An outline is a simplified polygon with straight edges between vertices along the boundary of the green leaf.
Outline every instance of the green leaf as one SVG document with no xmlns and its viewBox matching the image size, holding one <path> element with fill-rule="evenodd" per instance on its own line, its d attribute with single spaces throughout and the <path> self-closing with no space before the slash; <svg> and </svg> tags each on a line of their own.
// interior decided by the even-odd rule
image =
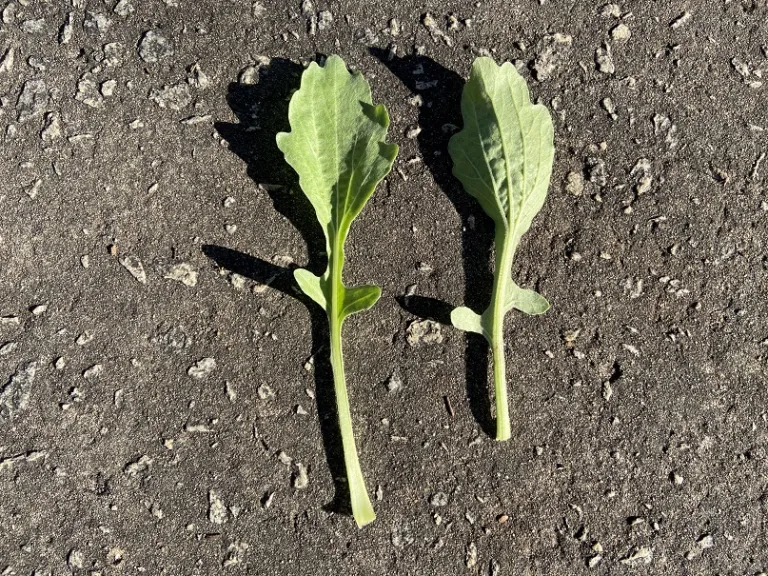
<svg viewBox="0 0 768 576">
<path fill-rule="evenodd" d="M 348 316 L 371 308 L 378 300 L 381 294 L 381 289 L 377 286 L 363 286 L 359 287 L 345 289 L 341 313 L 342 319 Z"/>
<path fill-rule="evenodd" d="M 519 238 L 530 226 L 532 220 L 542 207 L 550 180 L 554 153 L 552 120 L 545 106 L 532 104 L 526 83 L 513 65 L 508 62 L 499 67 L 491 58 L 481 57 L 474 62 L 470 78 L 463 91 L 461 106 L 465 126 L 449 141 L 449 151 L 454 163 L 453 172 L 469 194 L 476 198 L 486 212 L 497 224 L 507 228 L 512 235 Z"/>
<path fill-rule="evenodd" d="M 453 326 L 467 332 L 477 333 L 487 337 L 483 325 L 482 316 L 476 313 L 469 308 L 461 306 L 453 309 L 450 316 Z"/>
<path fill-rule="evenodd" d="M 518 287 L 511 278 L 512 262 L 521 237 L 530 227 L 533 219 L 543 206 L 550 180 L 554 155 L 554 127 L 549 113 L 543 105 L 535 105 L 531 102 L 527 84 L 511 63 L 498 66 L 491 58 L 481 57 L 474 62 L 469 80 L 463 90 L 461 105 L 464 126 L 449 142 L 449 152 L 453 161 L 453 173 L 496 224 L 494 282 L 490 305 L 480 316 L 464 308 L 457 308 L 451 315 L 454 325 L 465 330 L 485 334 L 493 352 L 497 426 L 497 439 L 504 440 L 510 438 L 510 422 L 507 396 L 503 323 L 505 314 L 512 308 L 531 314 L 541 314 L 549 308 L 547 300 L 536 292 Z"/>
<path fill-rule="evenodd" d="M 303 74 L 300 88 L 291 99 L 289 106 L 289 118 L 291 132 L 277 134 L 277 144 L 288 162 L 298 174 L 301 188 L 315 209 L 317 217 L 329 242 L 336 233 L 345 236 L 353 219 L 358 215 L 372 194 L 376 186 L 390 171 L 398 150 L 398 146 L 383 142 L 390 122 L 384 105 L 373 106 L 369 86 L 360 73 L 349 73 L 343 60 L 337 56 L 330 56 L 323 68 L 313 62 Z"/>
<path fill-rule="evenodd" d="M 325 309 L 329 320 L 331 365 L 334 377 L 334 387 L 352 510 L 356 523 L 361 527 L 374 520 L 375 516 L 365 485 L 356 449 L 343 365 L 341 330 L 344 317 L 368 309 L 380 298 L 381 290 L 377 286 L 345 287 L 342 281 L 345 242 L 352 222 L 364 207 L 377 185 L 390 171 L 398 150 L 397 146 L 384 142 L 390 119 L 383 105 L 373 105 L 369 86 L 360 73 L 350 73 L 340 57 L 330 56 L 324 67 L 312 62 L 302 75 L 300 89 L 292 96 L 289 106 L 289 120 L 291 132 L 277 134 L 277 144 L 288 162 L 298 174 L 300 187 L 311 203 L 326 238 L 328 261 L 328 268 L 320 278 L 304 270 L 296 270 L 295 277 L 302 290 Z"/>
<path fill-rule="evenodd" d="M 550 307 L 550 303 L 541 295 L 533 290 L 520 288 L 514 282 L 510 280 L 507 297 L 505 304 L 505 311 L 509 311 L 513 308 L 530 315 L 537 315 L 545 313 Z"/>
<path fill-rule="evenodd" d="M 294 277 L 302 292 L 324 309 L 328 307 L 323 289 L 321 279 L 307 270 L 299 268 L 294 271 Z"/>
</svg>

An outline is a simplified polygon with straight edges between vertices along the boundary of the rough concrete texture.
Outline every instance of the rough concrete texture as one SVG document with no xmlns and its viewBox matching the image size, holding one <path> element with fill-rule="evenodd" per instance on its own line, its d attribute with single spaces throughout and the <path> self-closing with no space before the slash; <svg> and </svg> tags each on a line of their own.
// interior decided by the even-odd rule
<svg viewBox="0 0 768 576">
<path fill-rule="evenodd" d="M 648 574 L 757 575 L 768 571 L 768 532 L 766 233 L 768 10 L 765 0 L 591 2 L 551 0 L 352 2 L 209 0 L 5 0 L 0 3 L 0 513 L 0 575 L 128 574 L 509 575 Z M 379 519 L 361 531 L 346 513 L 323 316 L 296 293 L 289 271 L 297 265 L 324 268 L 319 231 L 274 143 L 303 64 L 334 52 L 363 72 L 392 115 L 391 140 L 402 147 L 395 167 L 351 230 L 346 279 L 382 285 L 381 303 L 345 324 L 347 374 L 360 456 Z M 461 122 L 458 103 L 464 76 L 479 53 L 514 62 L 555 117 L 557 151 L 549 199 L 522 244 L 513 274 L 520 285 L 540 290 L 554 305 L 544 317 L 509 316 L 506 335 L 514 439 L 502 445 L 493 441 L 486 346 L 441 323 L 455 304 L 483 308 L 490 292 L 490 223 L 451 175 L 446 140 Z"/>
</svg>

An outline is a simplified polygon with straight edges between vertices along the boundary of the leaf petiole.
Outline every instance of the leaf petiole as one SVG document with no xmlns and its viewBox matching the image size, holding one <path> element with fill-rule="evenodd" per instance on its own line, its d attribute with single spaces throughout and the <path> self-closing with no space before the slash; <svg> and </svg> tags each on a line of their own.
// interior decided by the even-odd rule
<svg viewBox="0 0 768 576">
<path fill-rule="evenodd" d="M 342 311 L 346 289 L 342 282 L 343 254 L 343 238 L 339 235 L 337 239 L 337 247 L 332 251 L 333 257 L 329 263 L 330 291 L 330 300 L 328 308 L 328 316 L 330 336 L 330 353 L 338 418 L 342 442 L 352 513 L 359 528 L 375 520 L 375 515 L 366 487 L 358 457 L 353 431 L 351 414 L 346 383 L 342 349 L 342 329 L 344 318 Z"/>
</svg>

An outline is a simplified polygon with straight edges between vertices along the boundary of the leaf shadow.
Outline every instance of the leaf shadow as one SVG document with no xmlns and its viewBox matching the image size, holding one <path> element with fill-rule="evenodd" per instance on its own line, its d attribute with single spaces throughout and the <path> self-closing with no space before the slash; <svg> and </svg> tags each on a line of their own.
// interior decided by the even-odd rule
<svg viewBox="0 0 768 576">
<path fill-rule="evenodd" d="M 291 130 L 288 121 L 288 105 L 291 95 L 299 87 L 303 66 L 286 59 L 273 57 L 269 65 L 260 67 L 258 82 L 254 84 L 230 83 L 226 100 L 240 123 L 215 122 L 214 127 L 229 145 L 229 149 L 246 163 L 248 175 L 262 191 L 268 194 L 276 210 L 291 222 L 306 242 L 309 262 L 306 269 L 321 275 L 327 265 L 325 239 L 309 200 L 298 190 L 298 177 L 286 162 L 276 143 L 277 133 Z M 284 268 L 244 253 L 221 246 L 205 245 L 202 249 L 203 253 L 223 268 L 259 282 L 290 296 L 307 306 L 311 320 L 312 356 L 314 360 L 315 390 L 320 428 L 327 462 L 334 484 L 334 499 L 324 507 L 331 512 L 351 514 L 350 500 L 334 393 L 329 351 L 329 330 L 326 313 L 299 290 L 290 268 Z"/>
<path fill-rule="evenodd" d="M 420 95 L 423 100 L 419 109 L 418 125 L 421 129 L 417 139 L 423 161 L 430 171 L 435 182 L 444 192 L 461 218 L 462 228 L 462 257 L 465 281 L 464 304 L 476 311 L 483 311 L 490 300 L 493 278 L 489 264 L 494 240 L 493 222 L 462 188 L 459 182 L 452 174 L 452 164 L 447 148 L 452 133 L 462 125 L 460 99 L 465 80 L 458 74 L 426 56 L 417 54 L 398 56 L 386 49 L 370 48 L 371 54 L 379 60 L 415 95 Z M 473 416 L 486 434 L 494 436 L 496 426 L 491 414 L 488 379 L 489 348 L 485 339 L 475 334 L 466 334 L 465 365 L 467 394 Z M 435 299 L 410 296 L 399 300 L 402 307 L 411 313 L 449 325 L 452 306 Z"/>
</svg>

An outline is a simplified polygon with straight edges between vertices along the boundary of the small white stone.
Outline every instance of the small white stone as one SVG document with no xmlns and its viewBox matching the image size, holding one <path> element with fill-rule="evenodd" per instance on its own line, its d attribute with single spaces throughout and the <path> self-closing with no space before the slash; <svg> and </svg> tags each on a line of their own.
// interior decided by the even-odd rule
<svg viewBox="0 0 768 576">
<path fill-rule="evenodd" d="M 196 379 L 203 379 L 213 372 L 217 366 L 216 360 L 211 357 L 204 357 L 188 368 L 187 373 L 190 376 Z"/>
<path fill-rule="evenodd" d="M 172 266 L 165 275 L 164 278 L 180 282 L 186 286 L 191 287 L 196 286 L 198 279 L 198 272 L 193 268 L 191 264 L 185 263 L 180 263 Z"/>
<path fill-rule="evenodd" d="M 219 525 L 226 523 L 228 519 L 228 512 L 227 508 L 218 492 L 210 488 L 209 493 L 209 504 L 208 517 L 210 522 Z"/>
<path fill-rule="evenodd" d="M 611 36 L 613 40 L 620 41 L 625 41 L 629 40 L 631 36 L 631 32 L 629 28 L 624 23 L 620 23 L 611 30 Z"/>
<path fill-rule="evenodd" d="M 83 373 L 83 377 L 87 379 L 91 379 L 100 376 L 103 372 L 103 364 L 96 364 L 86 369 Z"/>
<path fill-rule="evenodd" d="M 294 488 L 298 490 L 304 489 L 308 487 L 309 481 L 307 469 L 302 463 L 296 463 L 296 467 L 297 469 L 293 476 L 292 483 Z"/>
<path fill-rule="evenodd" d="M 139 283 L 146 284 L 147 280 L 146 273 L 141 262 L 138 257 L 127 255 L 129 256 L 121 257 L 117 260 Z"/>
</svg>

